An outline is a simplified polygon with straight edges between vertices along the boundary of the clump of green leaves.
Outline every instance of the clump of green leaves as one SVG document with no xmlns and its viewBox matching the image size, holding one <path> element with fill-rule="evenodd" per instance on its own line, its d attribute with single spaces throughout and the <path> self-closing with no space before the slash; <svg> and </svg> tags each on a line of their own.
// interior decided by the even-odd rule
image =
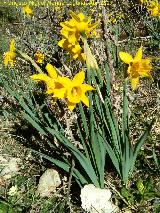
<svg viewBox="0 0 160 213">
<path fill-rule="evenodd" d="M 142 180 L 140 177 L 133 185 L 128 188 L 125 187 L 121 188 L 121 194 L 128 202 L 131 206 L 137 206 L 138 209 L 141 209 L 142 206 L 147 205 L 152 205 L 155 210 L 158 209 L 158 205 L 156 205 L 156 202 L 155 202 L 158 197 L 158 199 L 160 198 L 160 194 L 159 190 L 155 187 L 155 183 L 152 177 L 148 177 L 150 178 L 146 178 L 146 180 Z M 154 204 L 151 204 L 152 203 Z"/>
</svg>

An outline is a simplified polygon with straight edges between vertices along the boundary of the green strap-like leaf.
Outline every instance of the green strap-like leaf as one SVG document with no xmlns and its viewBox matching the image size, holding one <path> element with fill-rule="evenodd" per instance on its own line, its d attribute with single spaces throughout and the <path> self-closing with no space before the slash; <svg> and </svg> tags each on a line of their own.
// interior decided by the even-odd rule
<svg viewBox="0 0 160 213">
<path fill-rule="evenodd" d="M 91 180 L 91 182 L 95 184 L 95 186 L 97 186 L 98 188 L 99 185 L 96 175 L 91 163 L 77 148 L 67 139 L 59 132 L 58 132 L 53 129 L 47 127 L 46 129 L 62 143 L 63 143 L 64 146 L 68 148 L 79 162 L 85 171 L 88 176 Z"/>
<path fill-rule="evenodd" d="M 139 152 L 141 148 L 141 147 L 144 143 L 149 134 L 152 127 L 155 121 L 155 119 L 153 119 L 149 126 L 140 138 L 137 143 L 134 149 L 133 156 L 133 161 L 132 165 L 131 170 L 133 170 L 136 159 Z"/>
<path fill-rule="evenodd" d="M 37 151 L 33 150 L 31 151 L 37 154 L 51 162 L 59 167 L 65 171 L 69 173 L 71 168 L 71 165 L 69 164 L 67 164 L 62 161 L 55 159 L 51 157 L 49 157 L 49 156 Z M 81 186 L 82 186 L 88 183 L 88 181 L 82 176 L 78 170 L 74 168 L 73 171 L 73 176 L 77 179 L 75 180 L 79 180 L 78 183 L 80 180 Z"/>
<path fill-rule="evenodd" d="M 34 120 L 33 119 L 31 116 L 24 112 L 22 114 L 25 119 L 35 128 L 42 134 L 47 136 L 47 133 L 43 130 L 45 129 L 42 129 L 38 123 Z"/>
</svg>

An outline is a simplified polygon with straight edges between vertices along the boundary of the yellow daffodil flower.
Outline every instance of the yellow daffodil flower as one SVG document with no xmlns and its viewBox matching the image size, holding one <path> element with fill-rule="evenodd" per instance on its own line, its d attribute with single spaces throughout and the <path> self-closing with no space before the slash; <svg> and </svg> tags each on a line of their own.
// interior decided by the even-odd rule
<svg viewBox="0 0 160 213">
<path fill-rule="evenodd" d="M 39 51 L 37 51 L 34 56 L 35 60 L 37 63 L 42 64 L 44 59 L 44 54 Z"/>
<path fill-rule="evenodd" d="M 48 75 L 42 73 L 33 75 L 31 77 L 32 80 L 41 81 L 42 81 L 46 84 L 47 88 L 46 94 L 52 94 L 54 98 L 65 98 L 66 96 L 66 92 L 67 88 L 70 83 L 70 80 L 66 77 L 62 77 L 58 76 L 56 71 L 54 67 L 50 64 L 49 63 L 46 65 L 46 69 L 48 73 Z"/>
<path fill-rule="evenodd" d="M 55 69 L 52 65 L 48 63 L 45 68 L 46 68 L 46 69 L 48 73 L 48 75 L 42 73 L 38 74 L 37 74 L 30 76 L 32 80 L 41 81 L 42 81 L 47 85 L 47 89 L 46 93 L 49 94 L 55 93 L 54 92 L 55 86 L 55 82 L 58 77 L 57 73 Z"/>
<path fill-rule="evenodd" d="M 88 37 L 90 37 L 92 31 L 98 26 L 99 22 L 99 21 L 96 22 L 92 24 L 89 24 L 90 21 L 91 23 L 91 17 L 87 18 L 88 17 L 85 17 L 83 13 L 79 13 L 78 15 L 76 14 L 72 11 L 70 12 L 70 16 L 71 16 L 75 27 L 77 32 L 82 33 L 86 33 L 84 34 Z"/>
<path fill-rule="evenodd" d="M 157 2 L 159 1 L 154 0 L 156 1 L 149 1 L 149 5 L 147 6 L 146 7 L 151 16 L 160 16 L 160 3 Z"/>
<path fill-rule="evenodd" d="M 89 107 L 89 101 L 86 95 L 84 94 L 88 91 L 94 90 L 95 89 L 91 86 L 87 84 L 83 84 L 84 78 L 85 80 L 85 75 L 84 71 L 82 71 L 75 75 L 73 79 L 71 81 L 68 77 L 64 77 L 58 76 L 56 71 L 52 65 L 48 64 L 47 63 L 46 69 L 48 73 L 48 75 L 44 74 L 36 74 L 31 76 L 31 79 L 34 80 L 38 81 L 42 81 L 47 84 L 47 89 L 46 93 L 48 94 L 52 94 L 54 98 L 58 98 L 61 99 L 65 98 L 69 109 L 72 110 L 75 108 L 76 104 L 82 101 L 85 105 Z"/>
<path fill-rule="evenodd" d="M 127 72 L 130 78 L 131 84 L 131 85 L 134 91 L 136 89 L 139 82 L 139 80 L 140 76 L 144 77 L 148 77 L 148 78 L 152 79 L 152 77 L 150 73 L 151 69 L 152 68 L 150 64 L 151 60 L 152 59 L 142 59 L 142 45 L 138 50 L 134 58 L 129 54 L 125 52 L 119 52 L 119 56 L 121 60 L 125 63 L 129 65 Z"/>
<path fill-rule="evenodd" d="M 31 17 L 33 14 L 33 12 L 31 8 L 27 5 L 22 8 L 23 13 L 27 15 L 29 17 Z"/>
<path fill-rule="evenodd" d="M 75 43 L 79 41 L 80 37 L 78 33 L 77 31 L 76 33 L 76 29 L 73 24 L 73 20 L 68 21 L 64 22 L 68 25 L 73 25 L 73 30 L 74 28 L 73 32 L 70 28 L 64 27 L 62 28 L 60 32 L 63 37 L 68 40 L 68 42 L 74 45 Z M 63 25 L 62 23 L 61 27 Z"/>
<path fill-rule="evenodd" d="M 87 96 L 84 94 L 88 91 L 94 90 L 95 89 L 91 86 L 87 84 L 83 84 L 84 78 L 85 80 L 85 75 L 84 71 L 82 71 L 77 74 L 76 74 L 71 82 L 69 89 L 67 91 L 68 108 L 71 110 L 73 110 L 75 108 L 76 104 L 82 101 L 88 108 L 89 106 L 89 100 Z"/>
<path fill-rule="evenodd" d="M 144 5 L 149 13 L 151 17 L 152 16 L 160 16 L 160 2 L 159 4 L 158 0 L 140 0 L 141 3 L 144 4 Z"/>
<path fill-rule="evenodd" d="M 7 67 L 9 65 L 12 67 L 13 66 L 15 62 L 16 56 L 15 49 L 16 51 L 15 47 L 15 43 L 13 38 L 10 42 L 9 51 L 4 53 L 3 57 L 4 61 L 4 65 Z"/>
<path fill-rule="evenodd" d="M 84 62 L 85 58 L 84 57 L 84 53 L 82 53 L 82 49 L 77 41 L 74 45 L 72 43 L 68 43 L 70 42 L 66 39 L 65 38 L 61 38 L 63 39 L 58 42 L 58 46 L 62 47 L 64 49 L 69 53 L 71 54 L 74 59 L 78 59 L 77 58 L 82 62 Z"/>
<path fill-rule="evenodd" d="M 89 24 L 90 21 L 91 23 L 91 18 L 89 17 L 90 18 L 85 17 L 83 13 L 75 14 L 72 10 L 69 15 L 73 18 L 68 21 L 62 22 L 60 24 L 63 28 L 61 32 L 63 36 L 65 36 L 67 38 L 71 37 L 69 38 L 74 42 L 75 40 L 79 41 L 80 37 L 80 35 L 85 34 L 86 37 L 87 35 L 87 38 L 91 36 L 91 31 L 93 34 L 94 29 L 98 26 L 99 22 L 99 21 L 96 22 L 92 24 Z M 95 35 L 95 32 L 94 33 Z"/>
<path fill-rule="evenodd" d="M 75 108 L 76 104 L 82 101 L 88 108 L 89 106 L 89 101 L 86 95 L 84 94 L 88 91 L 94 90 L 95 89 L 91 86 L 87 84 L 83 84 L 84 78 L 85 80 L 85 75 L 84 71 L 81 71 L 77 74 L 76 74 L 72 80 L 68 79 L 69 78 L 61 77 L 59 80 L 60 84 L 64 86 L 65 89 L 66 87 L 65 96 L 66 100 L 67 98 L 67 104 L 69 109 L 72 110 Z"/>
<path fill-rule="evenodd" d="M 82 54 L 82 49 L 80 45 L 81 36 L 87 38 L 91 37 L 92 35 L 96 35 L 96 31 L 94 30 L 97 26 L 99 23 L 99 21 L 96 22 L 92 24 L 90 24 L 91 20 L 90 16 L 89 18 L 85 17 L 83 13 L 75 14 L 75 13 L 71 11 L 70 13 L 71 19 L 68 21 L 62 22 L 59 24 L 63 27 L 60 32 L 61 32 L 62 38 L 58 43 L 58 45 L 70 53 L 74 59 L 78 58 L 81 62 L 84 62 L 85 60 L 85 56 L 83 52 Z"/>
</svg>

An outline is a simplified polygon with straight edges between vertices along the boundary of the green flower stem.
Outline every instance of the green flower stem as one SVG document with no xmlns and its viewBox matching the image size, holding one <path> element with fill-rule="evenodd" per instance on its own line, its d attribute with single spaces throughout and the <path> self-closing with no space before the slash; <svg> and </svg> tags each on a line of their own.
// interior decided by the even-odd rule
<svg viewBox="0 0 160 213">
<path fill-rule="evenodd" d="M 25 53 L 22 52 L 18 50 L 16 50 L 17 55 L 18 54 L 27 61 L 29 61 L 35 68 L 39 73 L 43 73 L 43 71 L 41 69 L 32 58 Z"/>
</svg>

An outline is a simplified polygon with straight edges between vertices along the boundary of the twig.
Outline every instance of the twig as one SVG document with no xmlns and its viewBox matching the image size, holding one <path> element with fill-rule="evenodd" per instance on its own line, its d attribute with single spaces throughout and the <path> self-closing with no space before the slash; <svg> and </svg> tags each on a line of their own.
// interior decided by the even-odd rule
<svg viewBox="0 0 160 213">
<path fill-rule="evenodd" d="M 134 207 L 129 203 L 128 202 L 120 193 L 117 189 L 116 191 L 116 189 L 111 183 L 107 182 L 107 183 L 112 189 L 112 190 L 116 192 L 117 195 L 118 193 L 118 195 L 123 201 L 123 202 L 133 210 L 136 211 L 136 208 Z"/>
<path fill-rule="evenodd" d="M 75 165 L 74 159 L 72 159 L 71 166 L 71 168 L 69 177 L 68 184 L 67 196 L 66 200 L 67 198 L 68 205 L 70 203 L 69 196 L 70 194 L 71 184 L 73 173 L 73 172 Z"/>
<path fill-rule="evenodd" d="M 147 40 L 153 37 L 151 36 L 147 36 L 143 37 L 137 37 L 131 39 L 133 40 Z M 130 38 L 126 39 L 116 42 L 119 44 L 127 42 L 131 40 Z"/>
</svg>

